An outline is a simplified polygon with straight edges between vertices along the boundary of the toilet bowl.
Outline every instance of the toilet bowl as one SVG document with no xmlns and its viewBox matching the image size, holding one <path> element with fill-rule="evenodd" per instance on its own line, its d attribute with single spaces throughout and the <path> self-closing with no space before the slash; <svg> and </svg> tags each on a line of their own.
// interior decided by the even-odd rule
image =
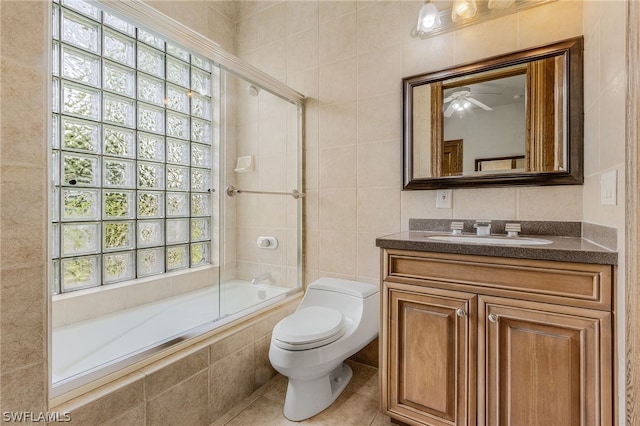
<svg viewBox="0 0 640 426">
<path fill-rule="evenodd" d="M 343 361 L 357 352 L 377 337 L 379 328 L 379 288 L 374 285 L 353 281 L 330 278 L 321 278 L 308 286 L 302 301 L 294 313 L 278 322 L 273 330 L 269 353 L 270 361 L 275 370 L 289 378 L 284 408 L 284 414 L 289 420 L 298 421 L 311 417 L 331 405 L 344 389 L 352 377 L 351 368 Z"/>
</svg>

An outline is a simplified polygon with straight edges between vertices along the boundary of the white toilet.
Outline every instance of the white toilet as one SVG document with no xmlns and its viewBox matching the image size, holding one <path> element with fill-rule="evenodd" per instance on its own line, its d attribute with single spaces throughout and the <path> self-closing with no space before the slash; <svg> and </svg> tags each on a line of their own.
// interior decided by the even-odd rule
<svg viewBox="0 0 640 426">
<path fill-rule="evenodd" d="M 360 350 L 377 337 L 379 329 L 379 286 L 359 282 L 330 278 L 321 278 L 308 286 L 306 293 L 296 311 L 276 324 L 273 331 L 269 353 L 270 362 L 277 371 L 289 379 L 284 408 L 284 416 L 293 421 L 300 421 L 315 415 L 331 405 L 344 389 L 352 377 L 352 370 L 343 361 Z"/>
</svg>

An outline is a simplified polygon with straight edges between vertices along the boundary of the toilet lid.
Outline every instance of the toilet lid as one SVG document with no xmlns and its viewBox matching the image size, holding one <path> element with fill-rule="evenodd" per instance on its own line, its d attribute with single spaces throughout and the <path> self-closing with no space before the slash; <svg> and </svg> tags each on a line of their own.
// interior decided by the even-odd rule
<svg viewBox="0 0 640 426">
<path fill-rule="evenodd" d="M 282 320 L 274 327 L 273 334 L 274 339 L 289 345 L 302 345 L 308 348 L 309 344 L 319 343 L 313 347 L 320 346 L 321 343 L 326 344 L 336 340 L 344 333 L 344 318 L 342 313 L 334 309 L 320 306 L 310 306 L 299 310 Z"/>
</svg>

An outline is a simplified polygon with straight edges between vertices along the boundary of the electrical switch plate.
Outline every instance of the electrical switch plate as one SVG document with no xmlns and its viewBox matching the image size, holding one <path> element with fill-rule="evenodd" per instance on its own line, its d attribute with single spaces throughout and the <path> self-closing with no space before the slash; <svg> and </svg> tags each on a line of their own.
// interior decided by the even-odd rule
<svg viewBox="0 0 640 426">
<path fill-rule="evenodd" d="M 452 208 L 452 190 L 450 189 L 448 190 L 437 190 L 436 195 L 437 199 L 436 200 L 436 208 L 448 209 Z"/>
<path fill-rule="evenodd" d="M 612 170 L 601 174 L 600 185 L 601 205 L 617 205 L 617 170 Z"/>
</svg>

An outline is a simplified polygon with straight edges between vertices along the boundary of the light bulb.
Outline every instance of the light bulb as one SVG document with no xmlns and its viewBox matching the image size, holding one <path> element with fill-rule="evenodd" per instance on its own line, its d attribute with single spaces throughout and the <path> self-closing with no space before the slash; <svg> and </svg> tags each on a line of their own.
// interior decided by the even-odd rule
<svg viewBox="0 0 640 426">
<path fill-rule="evenodd" d="M 464 109 L 468 109 L 471 105 L 470 102 L 465 100 L 462 106 L 463 106 Z"/>
<path fill-rule="evenodd" d="M 430 0 L 424 3 L 419 12 L 416 28 L 412 32 L 412 37 L 421 36 L 421 38 L 424 34 L 432 30 L 441 25 L 439 13 L 435 5 Z"/>
<path fill-rule="evenodd" d="M 472 17 L 476 15 L 477 10 L 477 6 L 475 0 L 455 0 L 452 7 L 451 18 L 453 22 L 457 22 L 460 19 L 467 19 Z"/>
</svg>

